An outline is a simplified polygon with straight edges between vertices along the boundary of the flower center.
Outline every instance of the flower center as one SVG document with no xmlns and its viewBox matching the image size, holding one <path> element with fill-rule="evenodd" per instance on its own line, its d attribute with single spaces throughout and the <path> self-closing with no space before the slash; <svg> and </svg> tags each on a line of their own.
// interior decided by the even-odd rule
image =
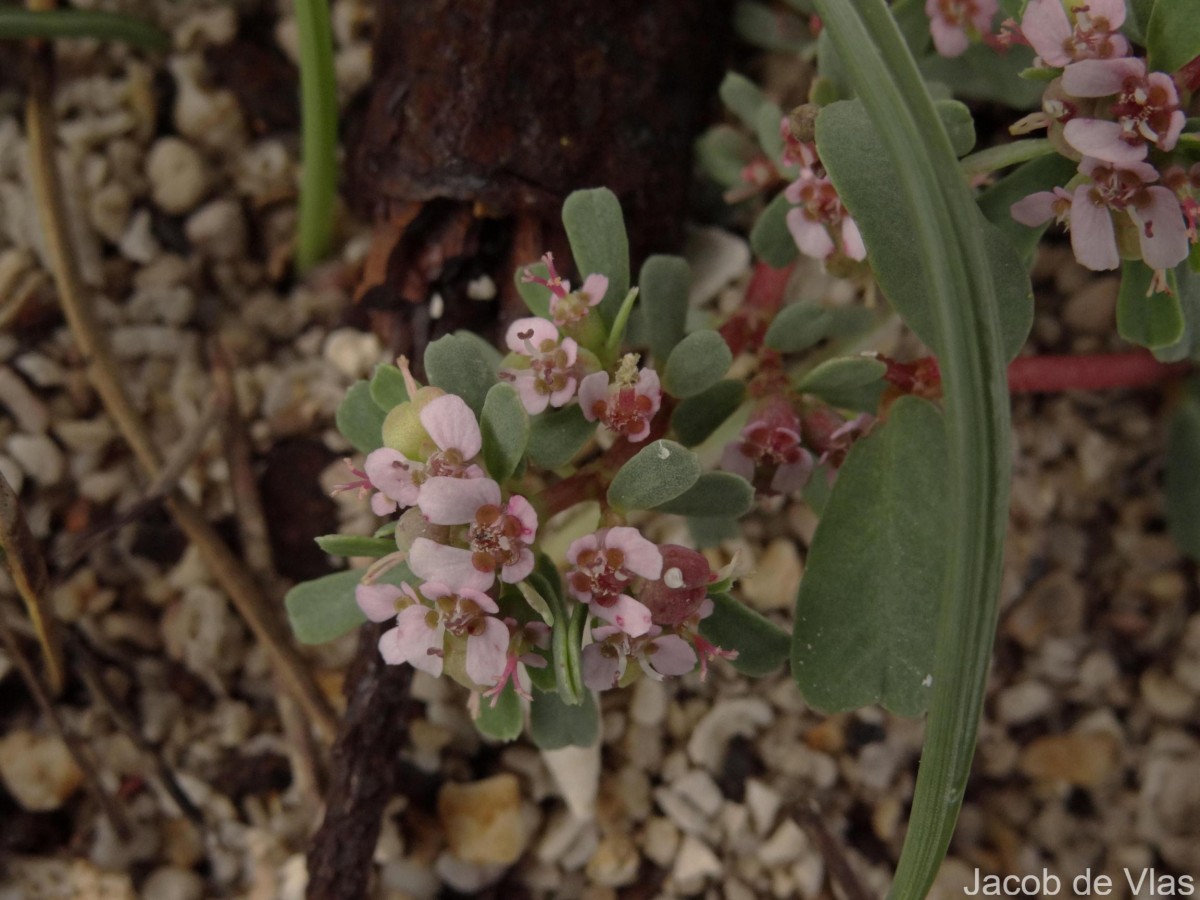
<svg viewBox="0 0 1200 900">
<path fill-rule="evenodd" d="M 615 604 L 619 595 L 625 592 L 631 576 L 623 570 L 625 554 L 622 550 L 614 548 L 602 548 L 594 550 L 586 550 L 580 553 L 575 564 L 577 569 L 568 576 L 572 587 L 578 593 L 592 595 L 592 601 L 603 607 L 609 607 Z"/>
<path fill-rule="evenodd" d="M 506 513 L 498 506 L 486 503 L 476 511 L 475 520 L 469 529 L 468 540 L 472 555 L 472 565 L 480 572 L 493 572 L 498 568 L 517 564 L 526 543 L 522 539 L 525 528 L 517 517 Z"/>
</svg>

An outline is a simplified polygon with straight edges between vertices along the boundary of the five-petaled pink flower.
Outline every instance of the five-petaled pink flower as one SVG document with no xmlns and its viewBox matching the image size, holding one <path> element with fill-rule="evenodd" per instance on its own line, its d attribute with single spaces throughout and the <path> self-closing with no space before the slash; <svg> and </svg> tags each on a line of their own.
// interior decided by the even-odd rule
<svg viewBox="0 0 1200 900">
<path fill-rule="evenodd" d="M 813 456 L 801 445 L 801 427 L 799 417 L 786 397 L 773 395 L 755 411 L 741 433 L 740 439 L 727 444 L 721 460 L 721 468 L 741 476 L 764 492 L 776 494 L 792 494 L 807 483 L 813 468 Z"/>
<path fill-rule="evenodd" d="M 562 279 L 556 271 L 552 254 L 548 252 L 542 257 L 542 261 L 547 268 L 549 277 L 543 278 L 534 274 L 530 268 L 526 268 L 522 276 L 522 281 L 540 284 L 548 288 L 551 293 L 550 304 L 550 312 L 554 323 L 560 327 L 578 322 L 587 316 L 591 308 L 597 305 L 603 298 L 608 290 L 609 280 L 606 276 L 594 273 L 587 276 L 579 291 L 571 292 L 570 282 Z"/>
<path fill-rule="evenodd" d="M 550 646 L 551 630 L 544 622 L 532 621 L 521 625 L 511 618 L 504 618 L 504 622 L 510 634 L 504 669 L 493 687 L 483 692 L 483 696 L 491 698 L 491 705 L 495 706 L 507 685 L 511 683 L 517 696 L 527 700 L 533 700 L 528 688 L 522 681 L 518 674 L 518 665 L 541 669 L 548 665 L 546 658 L 541 654 L 534 652 L 535 648 L 545 650 Z"/>
<path fill-rule="evenodd" d="M 1085 156 L 1120 165 L 1127 165 L 1145 160 L 1150 144 L 1165 152 L 1174 148 L 1187 118 L 1180 107 L 1178 93 L 1172 78 L 1161 72 L 1147 73 L 1144 60 L 1132 58 L 1088 60 L 1067 65 L 1062 77 L 1062 87 L 1068 94 L 1078 97 L 1096 98 L 1114 96 L 1111 112 L 1116 121 L 1080 117 L 1071 119 L 1064 125 L 1063 136 L 1070 145 Z"/>
<path fill-rule="evenodd" d="M 658 547 L 644 537 L 634 527 L 618 526 L 599 530 L 576 540 L 568 547 L 567 558 L 573 567 L 566 575 L 567 590 L 579 601 L 588 604 L 592 614 L 636 637 L 646 633 L 652 625 L 652 611 L 629 595 L 632 579 L 639 577 L 653 581 L 662 577 L 663 557 Z"/>
<path fill-rule="evenodd" d="M 925 11 L 930 20 L 930 29 L 937 53 L 945 57 L 957 57 L 967 50 L 972 35 L 978 36 L 989 32 L 992 21 L 998 9 L 997 0 L 926 0 Z"/>
<path fill-rule="evenodd" d="M 787 212 L 786 223 L 798 248 L 804 255 L 823 261 L 839 252 L 858 262 L 866 258 L 866 249 L 857 225 L 842 203 L 837 192 L 818 159 L 814 145 L 801 143 L 797 154 L 804 164 L 796 180 L 785 189 L 785 198 L 796 206 Z"/>
<path fill-rule="evenodd" d="M 630 658 L 636 659 L 645 674 L 656 680 L 686 674 L 696 667 L 697 655 L 686 641 L 674 634 L 663 634 L 660 626 L 654 626 L 642 635 L 633 636 L 615 626 L 599 626 L 592 631 L 593 643 L 583 648 L 581 658 L 583 681 L 589 689 L 600 691 L 616 687 L 624 674 Z"/>
<path fill-rule="evenodd" d="M 419 505 L 422 515 L 433 525 L 469 526 L 458 542 L 466 546 L 440 543 L 427 537 L 418 537 L 413 543 L 408 556 L 409 568 L 420 578 L 480 591 L 491 588 L 498 569 L 501 582 L 517 583 L 525 579 L 534 568 L 534 557 L 529 546 L 537 533 L 537 513 L 525 498 L 514 495 L 503 505 L 499 486 L 495 481 L 485 478 L 467 480 L 439 477 L 430 479 L 422 487 Z"/>
<path fill-rule="evenodd" d="M 360 584 L 356 589 L 356 600 L 369 620 L 381 622 L 396 618 L 396 627 L 385 632 L 379 640 L 379 649 L 385 661 L 392 665 L 407 663 L 434 676 L 442 675 L 444 666 L 446 635 L 465 641 L 465 670 L 472 682 L 481 687 L 493 687 L 505 672 L 510 633 L 506 624 L 495 615 L 499 610 L 494 600 L 484 593 L 468 588 L 453 589 L 443 583 L 427 582 L 421 585 L 419 594 L 410 585 Z"/>
<path fill-rule="evenodd" d="M 372 509 L 380 516 L 400 508 L 418 505 L 421 487 L 428 479 L 438 477 L 475 479 L 484 477 L 483 469 L 471 462 L 479 453 L 482 446 L 481 432 L 473 412 L 459 396 L 448 394 L 433 400 L 421 409 L 418 418 L 435 446 L 425 461 L 413 460 L 396 450 L 386 447 L 375 450 L 367 456 L 364 466 L 366 476 L 379 493 L 372 498 Z"/>
<path fill-rule="evenodd" d="M 644 440 L 649 434 L 651 421 L 660 408 L 662 395 L 659 378 L 655 370 L 647 368 L 637 369 L 637 355 L 629 354 L 624 357 L 611 386 L 608 373 L 602 371 L 586 376 L 579 385 L 579 401 L 585 418 L 589 421 L 600 421 L 611 431 L 634 443 Z"/>
<path fill-rule="evenodd" d="M 527 412 L 532 416 L 544 412 L 548 406 L 561 407 L 574 397 L 578 381 L 577 359 L 578 343 L 572 338 L 562 338 L 554 324 L 540 317 L 528 317 L 514 321 L 506 333 L 506 342 L 509 350 L 528 360 L 527 366 L 501 369 L 500 377 L 513 383 Z"/>
<path fill-rule="evenodd" d="M 1075 187 L 1067 207 L 1064 189 L 1033 194 L 1014 204 L 1011 211 L 1017 221 L 1030 226 L 1039 225 L 1053 217 L 1061 221 L 1068 217 L 1074 254 L 1081 264 L 1092 270 L 1115 269 L 1120 263 L 1113 214 L 1126 213 L 1136 226 L 1143 260 L 1154 270 L 1170 269 L 1184 260 L 1188 253 L 1187 228 L 1178 198 L 1169 188 L 1148 183 L 1158 179 L 1158 171 L 1152 166 L 1141 161 L 1120 168 L 1085 156 L 1079 169 L 1092 180 Z"/>
<path fill-rule="evenodd" d="M 1061 0 L 1030 0 L 1025 10 L 1021 24 L 1021 32 L 1048 67 L 1059 68 L 1081 60 L 1124 58 L 1129 52 L 1129 44 L 1119 31 L 1126 17 L 1126 0 L 1090 0 L 1086 3 L 1071 2 L 1066 7 Z"/>
</svg>

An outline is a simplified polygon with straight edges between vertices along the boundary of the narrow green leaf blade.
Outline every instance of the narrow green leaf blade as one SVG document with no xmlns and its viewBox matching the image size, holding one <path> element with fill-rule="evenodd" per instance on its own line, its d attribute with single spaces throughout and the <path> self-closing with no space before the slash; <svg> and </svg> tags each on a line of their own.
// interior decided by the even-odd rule
<svg viewBox="0 0 1200 900">
<path fill-rule="evenodd" d="M 562 219 L 570 244 L 575 264 L 582 278 L 594 273 L 604 274 L 609 280 L 608 290 L 597 308 L 607 325 L 611 325 L 621 302 L 628 292 L 630 284 L 630 268 L 628 243 L 621 207 L 616 195 L 606 188 L 572 192 L 563 204 Z"/>
<path fill-rule="evenodd" d="M 483 444 L 483 457 L 489 475 L 501 484 L 513 474 L 525 453 L 530 435 L 530 420 L 516 390 L 509 384 L 497 383 L 487 392 L 480 420 Z"/>
<path fill-rule="evenodd" d="M 791 657 L 793 674 L 808 703 L 827 712 L 844 711 L 878 702 L 900 715 L 915 716 L 927 709 L 931 688 L 937 606 L 946 569 L 947 471 L 946 435 L 941 413 L 926 401 L 904 396 L 893 405 L 889 418 L 877 431 L 855 445 L 841 469 L 815 535 L 798 596 Z"/>
<path fill-rule="evenodd" d="M 728 594 L 716 594 L 711 597 L 714 603 L 714 610 L 710 616 L 701 621 L 700 634 L 721 649 L 737 651 L 738 657 L 730 662 L 736 670 L 750 677 L 762 677 L 775 671 L 787 660 L 790 643 L 789 635 L 773 623 Z"/>
<path fill-rule="evenodd" d="M 624 464 L 612 480 L 607 495 L 609 504 L 621 510 L 652 509 L 678 497 L 694 485 L 700 477 L 700 464 L 695 454 L 676 442 L 664 439 L 652 442 Z"/>
<path fill-rule="evenodd" d="M 724 339 L 718 332 L 711 330 L 701 330 L 688 335 L 677 344 L 667 360 L 662 375 L 662 386 L 667 393 L 678 398 L 687 398 L 701 393 L 716 384 L 726 373 L 732 363 L 732 354 Z"/>
<path fill-rule="evenodd" d="M 1200 17 L 1194 4 L 1180 0 L 1160 0 L 1155 3 L 1146 28 L 1146 42 L 1149 69 L 1173 73 L 1200 55 Z"/>
<path fill-rule="evenodd" d="M 754 504 L 754 488 L 743 478 L 732 473 L 719 471 L 702 474 L 693 486 L 677 497 L 654 508 L 659 512 L 695 517 L 739 518 L 750 511 Z"/>
<path fill-rule="evenodd" d="M 849 356 L 830 359 L 818 365 L 803 376 L 797 384 L 797 388 L 804 392 L 823 396 L 827 392 L 841 391 L 862 386 L 880 380 L 887 371 L 886 364 L 877 358 L 866 356 Z"/>
<path fill-rule="evenodd" d="M 649 335 L 650 347 L 655 359 L 661 363 L 669 358 L 673 349 L 684 338 L 691 276 L 690 266 L 682 257 L 655 255 L 648 258 L 641 268 L 639 279 L 640 297 Z"/>
<path fill-rule="evenodd" d="M 718 93 L 722 103 L 750 129 L 756 128 L 758 111 L 765 99 L 763 92 L 753 81 L 735 72 L 727 72 L 719 87 Z"/>
<path fill-rule="evenodd" d="M 369 453 L 382 446 L 382 426 L 387 413 L 373 400 L 369 382 L 361 380 L 351 386 L 336 411 L 335 419 L 339 432 L 361 453 Z"/>
<path fill-rule="evenodd" d="M 316 543 L 326 553 L 333 556 L 348 557 L 365 557 L 380 558 L 397 550 L 395 539 L 341 534 L 330 534 L 315 538 Z"/>
<path fill-rule="evenodd" d="M 462 398 L 478 417 L 482 410 L 488 391 L 496 382 L 496 368 L 488 358 L 478 341 L 463 335 L 452 334 L 444 336 L 428 345 L 424 359 L 425 370 L 431 384 Z"/>
</svg>

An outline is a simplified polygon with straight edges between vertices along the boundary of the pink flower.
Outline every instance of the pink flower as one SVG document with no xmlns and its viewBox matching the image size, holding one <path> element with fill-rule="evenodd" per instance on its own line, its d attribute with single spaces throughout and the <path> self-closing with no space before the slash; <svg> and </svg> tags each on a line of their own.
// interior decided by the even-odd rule
<svg viewBox="0 0 1200 900">
<path fill-rule="evenodd" d="M 584 378 L 580 384 L 579 401 L 585 418 L 589 421 L 600 421 L 611 431 L 634 443 L 644 440 L 649 434 L 651 421 L 660 408 L 662 392 L 657 374 L 653 369 L 637 369 L 637 355 L 629 354 L 624 357 L 612 384 L 606 372 L 596 372 Z"/>
<path fill-rule="evenodd" d="M 566 576 L 567 590 L 578 600 L 589 605 L 592 614 L 636 637 L 646 633 L 652 625 L 652 611 L 628 594 L 632 580 L 638 577 L 657 581 L 662 575 L 663 557 L 658 547 L 646 539 L 634 528 L 625 525 L 601 530 L 576 540 L 568 547 L 567 558 L 574 568 Z"/>
<path fill-rule="evenodd" d="M 639 594 L 639 599 L 651 612 L 654 624 L 670 627 L 679 626 L 695 615 L 706 599 L 708 588 L 716 577 L 707 560 L 701 553 L 678 545 L 666 544 L 659 547 L 664 562 L 661 579 L 646 582 Z"/>
<path fill-rule="evenodd" d="M 545 649 L 550 646 L 551 630 L 545 623 L 535 621 L 520 625 L 511 617 L 504 620 L 510 636 L 504 669 L 493 687 L 483 693 L 483 696 L 491 698 L 491 705 L 495 706 L 506 686 L 511 682 L 515 693 L 526 700 L 532 699 L 527 685 L 523 684 L 519 676 L 519 665 L 535 668 L 544 668 L 549 664 L 544 656 L 532 651 L 536 648 Z"/>
<path fill-rule="evenodd" d="M 380 516 L 399 508 L 417 505 L 422 486 L 428 478 L 439 477 L 475 479 L 484 477 L 483 469 L 471 462 L 479 453 L 482 447 L 481 432 L 473 412 L 459 396 L 447 394 L 432 400 L 420 410 L 419 420 L 436 447 L 424 462 L 410 459 L 400 452 L 386 447 L 375 450 L 367 456 L 364 466 L 366 476 L 379 493 L 372 500 L 372 509 Z"/>
<path fill-rule="evenodd" d="M 1150 144 L 1166 152 L 1174 148 L 1185 124 L 1186 116 L 1180 107 L 1178 93 L 1172 78 L 1161 72 L 1148 73 L 1141 59 L 1123 58 L 1104 60 L 1087 60 L 1068 65 L 1062 76 L 1063 89 L 1077 97 L 1116 97 L 1110 110 L 1116 121 L 1076 117 L 1064 125 L 1063 137 L 1071 146 L 1086 156 L 1123 166 L 1145 159 Z"/>
<path fill-rule="evenodd" d="M 616 687 L 624 674 L 630 658 L 636 659 L 646 675 L 659 682 L 664 678 L 686 674 L 696 667 L 697 655 L 685 640 L 674 634 L 663 634 L 661 627 L 653 626 L 644 635 L 632 636 L 616 627 L 602 626 L 593 630 L 593 643 L 583 648 L 581 659 L 584 684 L 590 689 L 600 691 Z"/>
<path fill-rule="evenodd" d="M 594 273 L 587 276 L 581 289 L 573 294 L 570 290 L 570 282 L 562 279 L 556 271 L 551 253 L 547 253 L 541 258 L 548 270 L 549 278 L 540 278 L 527 268 L 522 277 L 522 281 L 541 284 L 551 291 L 550 310 L 554 324 L 560 327 L 581 321 L 587 316 L 591 308 L 597 305 L 604 297 L 608 289 L 609 281 L 606 276 Z"/>
<path fill-rule="evenodd" d="M 459 542 L 466 546 L 454 546 L 423 537 L 414 540 L 408 558 L 410 569 L 420 578 L 447 583 L 455 587 L 486 591 L 493 583 L 498 569 L 503 582 L 516 583 L 525 579 L 534 567 L 534 556 L 529 547 L 537 532 L 537 514 L 525 498 L 514 494 L 502 505 L 500 488 L 494 480 L 484 478 L 467 480 L 440 477 L 427 480 L 421 491 L 420 508 L 424 517 L 434 525 L 469 525 Z"/>
<path fill-rule="evenodd" d="M 547 320 L 536 317 L 517 319 L 508 329 L 506 340 L 509 350 L 528 360 L 527 367 L 501 369 L 500 377 L 513 383 L 527 412 L 532 416 L 544 412 L 548 406 L 562 407 L 574 396 L 578 382 L 578 374 L 576 364 L 578 348 L 577 342 L 571 338 L 561 338 L 557 328 Z"/>
<path fill-rule="evenodd" d="M 396 627 L 385 632 L 380 638 L 379 649 L 385 661 L 392 665 L 407 663 L 434 676 L 441 676 L 444 666 L 444 646 L 448 634 L 455 639 L 466 641 L 466 674 L 476 685 L 493 686 L 504 672 L 510 631 L 495 615 L 498 611 L 496 603 L 486 594 L 467 588 L 453 590 L 443 583 L 427 582 L 421 586 L 419 595 L 410 585 L 360 584 L 356 589 L 356 600 L 371 621 L 386 621 L 395 616 Z"/>
<path fill-rule="evenodd" d="M 801 158 L 808 163 L 800 170 L 799 177 L 785 189 L 785 198 L 797 206 L 788 212 L 786 219 L 789 230 L 799 249 L 804 255 L 824 261 L 839 252 L 854 260 L 866 259 L 866 249 L 857 226 L 842 203 L 833 185 L 816 157 L 815 148 L 808 150 L 806 145 L 801 145 Z"/>
<path fill-rule="evenodd" d="M 988 33 L 998 8 L 997 0 L 926 0 L 925 11 L 930 20 L 930 29 L 937 52 L 944 57 L 957 57 L 967 50 L 971 36 Z"/>
<path fill-rule="evenodd" d="M 1062 67 L 1076 61 L 1090 59 L 1109 59 L 1126 56 L 1130 50 L 1127 40 L 1118 32 L 1126 17 L 1125 0 L 1091 0 L 1086 4 L 1069 3 L 1070 13 L 1061 0 L 1030 0 L 1022 18 L 1021 31 L 1044 63 L 1051 67 Z"/>
<path fill-rule="evenodd" d="M 1065 204 L 1065 192 L 1062 188 L 1032 195 L 1013 205 L 1012 212 L 1015 219 L 1023 224 L 1036 226 L 1054 216 L 1061 222 L 1065 213 L 1070 225 L 1072 248 L 1080 263 L 1093 270 L 1115 269 L 1120 263 L 1113 214 L 1126 213 L 1136 226 L 1143 260 L 1154 270 L 1170 269 L 1184 260 L 1188 253 L 1187 228 L 1178 198 L 1167 187 L 1147 184 L 1159 177 L 1154 167 L 1140 162 L 1119 168 L 1085 156 L 1079 170 L 1090 177 L 1091 182 L 1078 185 L 1070 196 L 1069 210 Z"/>
<path fill-rule="evenodd" d="M 807 483 L 813 468 L 813 457 L 801 444 L 800 423 L 799 418 L 792 406 L 784 397 L 774 395 L 763 403 L 753 414 L 741 433 L 740 439 L 727 445 L 722 456 L 721 468 L 741 476 L 765 493 L 792 494 Z"/>
</svg>

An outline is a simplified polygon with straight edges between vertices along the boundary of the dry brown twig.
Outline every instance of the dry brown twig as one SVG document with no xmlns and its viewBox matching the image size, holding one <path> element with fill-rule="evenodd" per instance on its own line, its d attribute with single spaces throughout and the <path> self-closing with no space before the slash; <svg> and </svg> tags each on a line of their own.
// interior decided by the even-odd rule
<svg viewBox="0 0 1200 900">
<path fill-rule="evenodd" d="M 66 229 L 61 180 L 55 158 L 55 125 L 52 109 L 52 59 L 49 46 L 34 46 L 29 74 L 26 122 L 31 156 L 31 178 L 62 308 L 95 390 L 143 469 L 152 480 L 160 478 L 164 469 L 148 431 L 127 397 L 93 308 L 87 302 Z M 264 645 L 276 673 L 324 738 L 331 741 L 337 730 L 337 717 L 287 633 L 275 605 L 270 603 L 249 571 L 215 532 L 199 508 L 176 490 L 164 501 L 173 518 L 197 549 L 209 570 L 258 640 Z M 52 6 L 51 0 L 29 0 L 30 8 L 45 9 Z"/>
</svg>

